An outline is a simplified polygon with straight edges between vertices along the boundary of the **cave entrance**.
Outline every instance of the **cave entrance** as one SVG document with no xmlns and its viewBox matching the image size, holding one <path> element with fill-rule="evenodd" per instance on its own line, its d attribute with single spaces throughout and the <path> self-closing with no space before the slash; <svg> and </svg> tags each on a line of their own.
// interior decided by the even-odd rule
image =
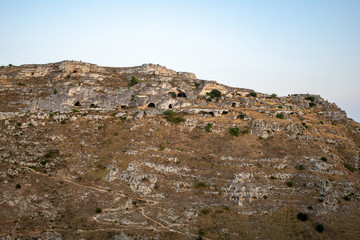
<svg viewBox="0 0 360 240">
<path fill-rule="evenodd" d="M 155 108 L 155 104 L 153 103 L 149 103 L 148 106 L 150 108 Z"/>
<path fill-rule="evenodd" d="M 177 97 L 179 97 L 186 98 L 186 94 L 185 93 L 180 91 L 177 95 Z"/>
</svg>

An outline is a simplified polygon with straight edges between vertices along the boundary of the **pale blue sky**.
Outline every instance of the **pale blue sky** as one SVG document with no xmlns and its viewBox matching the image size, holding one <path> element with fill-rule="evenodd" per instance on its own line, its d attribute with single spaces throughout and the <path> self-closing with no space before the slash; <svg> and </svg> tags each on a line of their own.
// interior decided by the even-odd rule
<svg viewBox="0 0 360 240">
<path fill-rule="evenodd" d="M 199 79 L 215 80 L 221 83 L 238 87 L 250 88 L 261 92 L 285 95 L 292 93 L 310 93 L 319 94 L 330 101 L 336 103 L 354 119 L 360 122 L 360 0 L 262 0 L 232 1 L 199 0 L 159 1 L 71 0 L 54 1 L 48 0 L 0 0 L 0 65 L 55 62 L 63 60 L 80 60 L 106 66 L 134 66 L 146 63 L 156 63 L 178 71 L 189 71 L 195 73 Z"/>
</svg>

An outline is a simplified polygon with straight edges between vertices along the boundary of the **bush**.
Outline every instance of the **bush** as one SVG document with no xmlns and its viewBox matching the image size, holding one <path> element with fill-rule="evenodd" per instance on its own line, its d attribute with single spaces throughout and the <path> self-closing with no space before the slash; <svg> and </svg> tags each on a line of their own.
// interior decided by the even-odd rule
<svg viewBox="0 0 360 240">
<path fill-rule="evenodd" d="M 352 164 L 348 163 L 345 163 L 343 164 L 345 168 L 346 168 L 352 172 L 356 171 L 355 170 L 355 169 Z"/>
<path fill-rule="evenodd" d="M 202 188 L 207 186 L 205 182 L 199 182 L 194 186 L 197 188 Z"/>
<path fill-rule="evenodd" d="M 293 187 L 294 185 L 294 181 L 291 180 L 291 181 L 286 182 L 286 185 L 289 187 Z"/>
<path fill-rule="evenodd" d="M 275 180 L 273 179 L 278 179 L 274 176 L 271 176 L 270 179 Z"/>
<path fill-rule="evenodd" d="M 309 96 L 304 99 L 309 100 L 312 102 L 316 101 L 315 100 L 315 97 L 313 96 Z"/>
<path fill-rule="evenodd" d="M 200 83 L 196 82 L 194 83 L 196 88 L 198 88 L 200 85 Z"/>
<path fill-rule="evenodd" d="M 242 129 L 242 134 L 249 134 L 249 129 L 244 129 L 243 131 Z"/>
<path fill-rule="evenodd" d="M 219 90 L 215 89 L 214 89 L 209 93 L 206 94 L 209 96 L 211 97 L 209 98 L 220 98 L 221 96 L 221 92 Z"/>
<path fill-rule="evenodd" d="M 56 94 L 59 92 L 55 89 L 53 89 L 53 93 Z"/>
<path fill-rule="evenodd" d="M 273 93 L 271 96 L 271 98 L 278 98 L 277 94 Z"/>
<path fill-rule="evenodd" d="M 17 122 L 16 124 L 19 128 L 22 124 L 21 122 Z"/>
<path fill-rule="evenodd" d="M 139 84 L 139 80 L 134 76 L 133 75 L 129 83 L 129 86 L 133 86 L 137 84 L 138 82 Z"/>
<path fill-rule="evenodd" d="M 324 226 L 321 224 L 317 224 L 315 228 L 317 232 L 318 231 L 320 233 L 322 233 L 324 230 Z"/>
<path fill-rule="evenodd" d="M 96 213 L 101 213 L 102 211 L 102 209 L 100 208 L 96 208 L 95 212 L 96 210 Z"/>
<path fill-rule="evenodd" d="M 295 168 L 298 170 L 304 170 L 305 168 L 305 166 L 303 165 L 297 165 Z"/>
<path fill-rule="evenodd" d="M 212 126 L 211 122 L 210 124 L 209 122 L 205 127 L 205 131 L 207 132 L 211 132 Z"/>
<path fill-rule="evenodd" d="M 173 111 L 169 109 L 164 112 L 165 118 L 167 121 L 177 124 L 181 122 L 185 122 L 187 120 L 181 116 L 176 116 L 176 113 Z"/>
<path fill-rule="evenodd" d="M 18 189 L 22 188 L 21 187 L 21 185 L 20 184 L 16 184 L 15 188 Z"/>
<path fill-rule="evenodd" d="M 205 230 L 200 228 L 198 231 L 198 233 L 201 237 L 202 236 L 205 234 Z"/>
<path fill-rule="evenodd" d="M 316 103 L 312 102 L 310 102 L 309 105 L 311 107 L 315 107 L 316 105 Z"/>
<path fill-rule="evenodd" d="M 176 98 L 177 96 L 175 92 L 169 92 L 169 94 L 170 94 L 172 98 Z"/>
<path fill-rule="evenodd" d="M 230 134 L 233 136 L 239 136 L 239 128 L 237 127 L 233 127 L 235 128 L 230 128 Z"/>
<path fill-rule="evenodd" d="M 66 120 L 61 120 L 60 122 L 61 124 L 65 124 L 66 122 Z"/>
<path fill-rule="evenodd" d="M 280 119 L 284 119 L 284 113 L 279 113 L 275 116 Z"/>
<path fill-rule="evenodd" d="M 297 214 L 297 219 L 301 221 L 307 221 L 308 219 L 308 215 L 304 213 L 301 212 Z"/>
<path fill-rule="evenodd" d="M 283 109 L 283 106 L 280 105 L 276 106 L 280 109 Z"/>
<path fill-rule="evenodd" d="M 253 97 L 257 97 L 257 94 L 254 92 L 250 92 L 249 95 Z"/>
<path fill-rule="evenodd" d="M 201 214 L 205 215 L 209 213 L 211 211 L 209 209 L 205 208 L 206 209 L 202 209 L 201 212 L 200 210 Z"/>
<path fill-rule="evenodd" d="M 79 112 L 79 110 L 75 108 L 74 109 L 73 107 L 72 112 L 76 113 L 74 112 Z"/>
</svg>

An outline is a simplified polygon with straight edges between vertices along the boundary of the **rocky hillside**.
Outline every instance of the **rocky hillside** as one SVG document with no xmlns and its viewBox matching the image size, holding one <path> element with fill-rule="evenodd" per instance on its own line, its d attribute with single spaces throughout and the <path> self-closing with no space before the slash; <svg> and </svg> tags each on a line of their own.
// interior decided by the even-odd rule
<svg viewBox="0 0 360 240">
<path fill-rule="evenodd" d="M 158 65 L 149 64 L 128 68 L 101 67 L 93 64 L 70 61 L 40 65 L 7 66 L 0 69 L 0 239 L 360 239 L 360 177 L 359 173 L 360 125 L 347 117 L 345 112 L 317 95 L 297 94 L 282 97 L 260 93 L 249 89 L 233 88 L 211 81 L 199 80 L 193 73 L 177 72 Z"/>
</svg>

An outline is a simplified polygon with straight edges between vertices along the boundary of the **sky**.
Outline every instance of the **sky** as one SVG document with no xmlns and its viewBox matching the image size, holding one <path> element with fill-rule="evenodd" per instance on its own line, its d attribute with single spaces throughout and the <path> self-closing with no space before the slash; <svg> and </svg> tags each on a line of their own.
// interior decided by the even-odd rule
<svg viewBox="0 0 360 240">
<path fill-rule="evenodd" d="M 103 66 L 123 67 L 140 65 L 144 63 L 160 64 L 174 70 L 192 72 L 200 79 L 211 80 L 234 87 L 249 88 L 255 91 L 283 96 L 296 93 L 320 94 L 324 99 L 335 103 L 347 112 L 348 116 L 360 123 L 360 0 L 236 0 L 177 0 L 127 0 L 60 0 L 0 0 L 0 65 L 16 65 L 36 63 L 40 64 L 65 60 L 79 60 Z"/>
</svg>

